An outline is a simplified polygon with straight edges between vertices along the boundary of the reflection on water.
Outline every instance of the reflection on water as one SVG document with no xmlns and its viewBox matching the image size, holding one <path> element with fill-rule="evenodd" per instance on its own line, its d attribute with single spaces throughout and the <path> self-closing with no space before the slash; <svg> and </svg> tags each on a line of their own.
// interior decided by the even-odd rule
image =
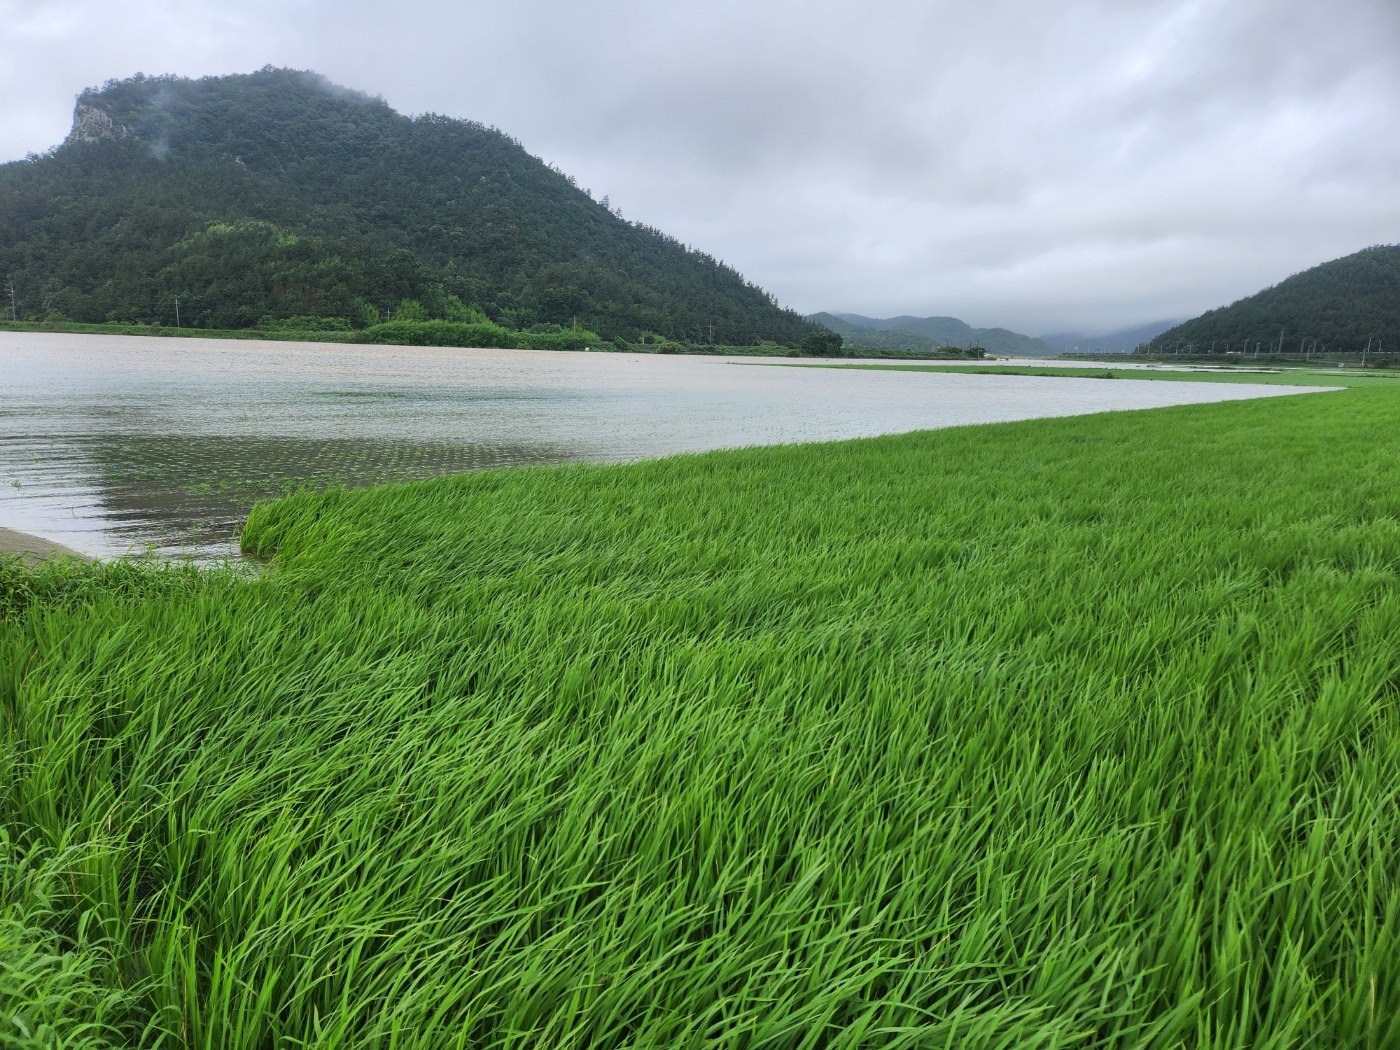
<svg viewBox="0 0 1400 1050">
<path fill-rule="evenodd" d="M 767 367 L 717 358 L 247 342 L 0 333 L 0 525 L 42 535 L 92 555 L 109 556 L 144 550 L 206 558 L 233 554 L 238 526 L 253 501 L 308 486 L 361 485 L 518 464 L 625 460 L 722 447 L 854 437 L 960 424 L 1285 394 L 1299 388 Z"/>
<path fill-rule="evenodd" d="M 96 434 L 64 440 L 0 442 L 0 461 L 9 467 L 10 498 L 67 508 L 67 521 L 47 531 L 52 539 L 69 527 L 81 530 L 98 523 L 119 552 L 153 546 L 159 551 L 216 557 L 232 553 L 232 542 L 249 507 L 258 500 L 284 495 L 304 487 L 357 486 L 531 463 L 559 462 L 569 458 L 567 451 L 546 446 L 485 446 L 342 438 Z M 82 538 L 89 550 L 95 537 Z"/>
</svg>

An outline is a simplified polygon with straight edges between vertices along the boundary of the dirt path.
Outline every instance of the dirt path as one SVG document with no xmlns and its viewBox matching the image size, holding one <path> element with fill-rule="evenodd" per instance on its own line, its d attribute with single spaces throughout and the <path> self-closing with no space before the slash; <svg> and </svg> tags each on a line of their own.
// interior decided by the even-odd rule
<svg viewBox="0 0 1400 1050">
<path fill-rule="evenodd" d="M 0 527 L 0 555 L 13 554 L 20 554 L 28 564 L 36 564 L 50 556 L 69 556 L 85 562 L 93 560 L 60 544 L 39 537 Z"/>
</svg>

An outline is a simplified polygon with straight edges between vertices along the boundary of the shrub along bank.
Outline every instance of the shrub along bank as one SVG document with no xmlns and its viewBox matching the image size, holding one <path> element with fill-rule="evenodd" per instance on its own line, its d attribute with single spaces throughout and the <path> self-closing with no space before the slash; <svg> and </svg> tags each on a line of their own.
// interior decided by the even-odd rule
<svg viewBox="0 0 1400 1050">
<path fill-rule="evenodd" d="M 420 321 L 393 321 L 373 326 L 360 333 L 355 341 L 375 343 L 427 346 L 483 347 L 516 348 L 520 346 L 520 333 L 516 333 L 488 321 L 475 323 L 438 320 Z M 577 349 L 582 349 L 587 343 L 580 343 Z"/>
<path fill-rule="evenodd" d="M 1400 706 L 1400 405 L 1388 390 L 1350 392 L 981 427 L 843 443 L 715 453 L 626 466 L 504 470 L 410 485 L 301 495 L 254 509 L 243 542 L 272 563 L 257 579 L 128 565 L 3 570 L 7 612 L 0 629 L 6 925 L 0 929 L 3 1012 L 70 1045 L 305 1046 L 1380 1047 L 1400 1044 Z"/>
</svg>

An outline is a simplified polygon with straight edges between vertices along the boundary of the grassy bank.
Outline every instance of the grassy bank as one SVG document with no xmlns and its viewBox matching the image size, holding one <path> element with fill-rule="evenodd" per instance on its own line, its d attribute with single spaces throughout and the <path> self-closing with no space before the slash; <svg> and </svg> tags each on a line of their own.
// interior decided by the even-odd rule
<svg viewBox="0 0 1400 1050">
<path fill-rule="evenodd" d="M 1400 406 L 1391 390 L 1351 392 L 979 427 L 837 444 L 727 452 L 627 466 L 508 470 L 370 490 L 299 496 L 255 509 L 244 543 L 273 561 L 258 579 L 120 565 L 5 570 L 0 697 L 5 715 L 3 1011 L 83 1045 L 700 1047 L 1393 1047 L 1400 1039 L 1400 892 L 1395 871 L 1400 794 Z"/>
</svg>

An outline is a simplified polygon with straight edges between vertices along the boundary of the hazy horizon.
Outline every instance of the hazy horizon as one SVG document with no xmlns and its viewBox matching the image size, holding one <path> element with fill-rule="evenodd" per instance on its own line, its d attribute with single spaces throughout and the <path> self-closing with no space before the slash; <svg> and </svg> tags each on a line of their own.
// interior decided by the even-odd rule
<svg viewBox="0 0 1400 1050">
<path fill-rule="evenodd" d="M 250 71 L 268 64 L 314 69 L 412 114 L 433 111 L 496 125 L 624 211 L 722 259 L 799 311 L 957 317 L 976 327 L 1002 327 L 1032 335 L 1081 332 L 1091 336 L 1222 306 L 1327 260 L 1400 237 L 1400 7 L 1384 0 L 1346 0 L 1324 7 L 1295 0 L 1143 0 L 1128 6 L 1104 2 L 959 4 L 882 0 L 870 5 L 723 0 L 700 9 L 632 2 L 532 0 L 501 8 L 418 0 L 400 2 L 208 0 L 194 7 L 171 0 L 0 0 L 10 46 L 0 77 L 10 102 L 0 134 L 0 156 L 19 158 L 63 141 L 80 90 L 141 71 L 195 76 Z"/>
<path fill-rule="evenodd" d="M 1069 337 L 1099 339 L 1114 335 L 1123 335 L 1145 329 L 1157 329 L 1164 331 L 1190 318 L 1157 319 L 1157 320 L 1126 326 L 1119 326 L 1091 331 L 1069 329 L 1049 330 L 1042 332 L 1023 332 L 1017 333 L 1044 340 Z M 966 320 L 955 314 L 918 315 L 905 311 L 880 317 L 849 310 L 820 310 L 811 312 L 806 316 L 813 316 L 824 313 L 859 324 L 856 318 L 886 322 L 905 317 L 924 319 L 935 317 L 952 317 L 957 320 Z M 1008 326 L 992 324 L 971 325 L 976 328 L 1004 328 Z"/>
</svg>

